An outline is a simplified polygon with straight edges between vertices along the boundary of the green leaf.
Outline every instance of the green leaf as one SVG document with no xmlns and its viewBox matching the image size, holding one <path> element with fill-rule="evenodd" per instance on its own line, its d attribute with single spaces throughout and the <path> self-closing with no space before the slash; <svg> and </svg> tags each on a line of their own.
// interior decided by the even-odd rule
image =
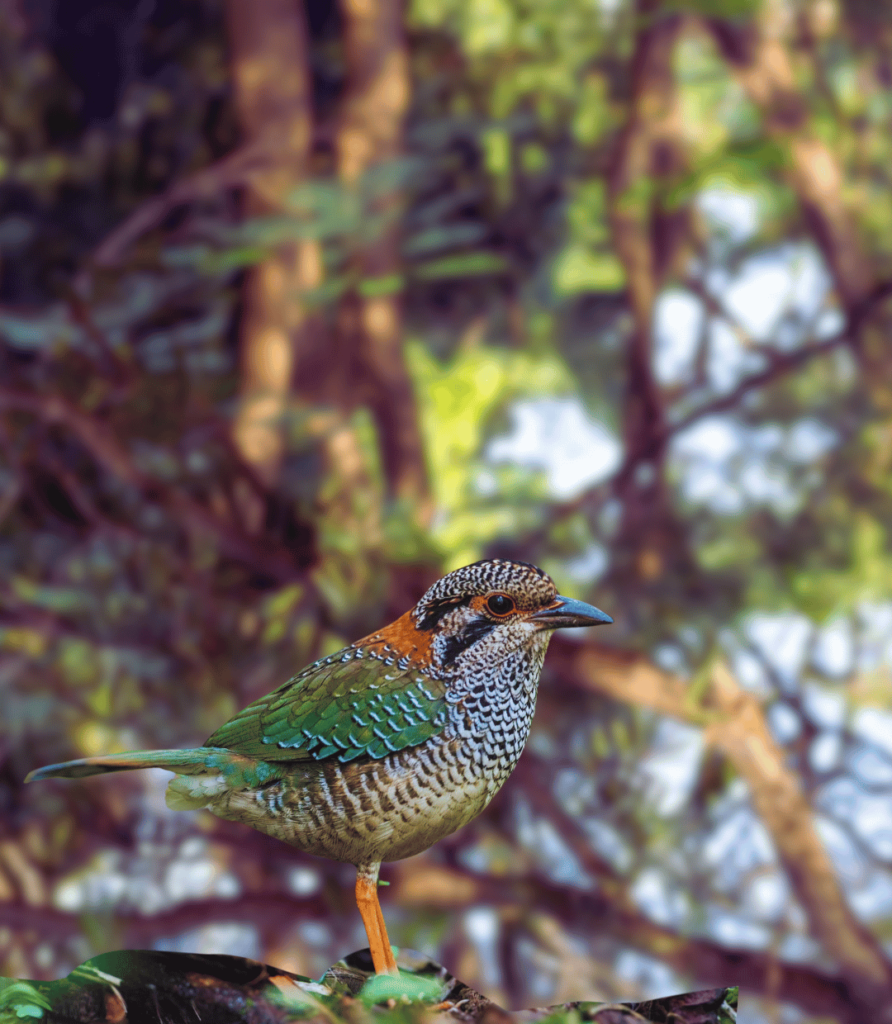
<svg viewBox="0 0 892 1024">
<path fill-rule="evenodd" d="M 8 1024 L 15 1019 L 39 1019 L 43 1017 L 45 1011 L 53 1008 L 45 996 L 29 982 L 22 980 L 0 978 L 0 1024 Z"/>
<path fill-rule="evenodd" d="M 367 278 L 360 282 L 357 288 L 358 293 L 364 297 L 371 298 L 399 293 L 404 288 L 404 278 L 402 274 L 395 273 L 384 276 L 373 278 Z"/>
<path fill-rule="evenodd" d="M 411 257 L 428 254 L 446 249 L 472 245 L 480 242 L 487 232 L 487 227 L 478 221 L 471 223 L 458 223 L 439 225 L 422 230 L 410 236 L 403 244 L 404 256 Z"/>
<path fill-rule="evenodd" d="M 428 280 L 467 277 L 504 272 L 508 267 L 504 258 L 485 252 L 478 252 L 446 257 L 419 266 L 414 269 L 414 275 L 418 278 Z"/>
<path fill-rule="evenodd" d="M 623 267 L 618 258 L 608 252 L 593 252 L 581 245 L 575 244 L 567 247 L 555 261 L 552 279 L 554 288 L 558 295 L 567 296 L 589 291 L 617 291 L 625 284 L 625 275 Z"/>
<path fill-rule="evenodd" d="M 367 1005 L 380 1004 L 392 999 L 402 1002 L 432 1001 L 438 998 L 442 989 L 442 981 L 436 977 L 430 978 L 422 977 L 403 971 L 397 976 L 379 974 L 370 978 L 360 991 L 359 998 Z"/>
</svg>

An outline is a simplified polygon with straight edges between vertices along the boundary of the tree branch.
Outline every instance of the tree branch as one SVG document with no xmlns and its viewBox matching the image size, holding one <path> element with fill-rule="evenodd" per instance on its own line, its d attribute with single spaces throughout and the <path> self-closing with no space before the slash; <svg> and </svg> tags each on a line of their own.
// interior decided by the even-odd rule
<svg viewBox="0 0 892 1024">
<path fill-rule="evenodd" d="M 808 125 L 808 105 L 797 87 L 788 47 L 783 37 L 783 14 L 767 3 L 753 21 L 708 19 L 706 23 L 721 54 L 728 63 L 749 97 L 762 111 L 768 133 L 786 143 L 791 159 L 791 176 L 817 243 L 833 276 L 843 306 L 848 310 L 862 302 L 875 286 L 874 269 L 864 248 L 853 218 L 843 202 L 843 175 L 837 158 L 827 145 L 813 134 Z"/>
<path fill-rule="evenodd" d="M 739 984 L 749 993 L 794 1004 L 807 1012 L 833 1017 L 843 1024 L 865 1024 L 865 1020 L 880 1022 L 881 1016 L 866 1017 L 855 992 L 849 989 L 844 980 L 832 974 L 779 960 L 770 954 L 726 947 L 704 939 L 685 937 L 653 923 L 638 911 L 617 902 L 612 895 L 604 891 L 590 892 L 570 891 L 534 875 L 517 878 L 475 876 L 422 861 L 400 863 L 390 896 L 401 906 L 455 910 L 472 905 L 489 905 L 508 908 L 534 907 L 559 919 L 566 928 L 588 934 L 595 930 L 669 964 L 685 978 L 694 978 L 699 982 L 727 986 Z"/>
<path fill-rule="evenodd" d="M 747 783 L 755 811 L 772 838 L 780 860 L 817 937 L 839 965 L 848 985 L 869 993 L 872 1000 L 888 999 L 892 988 L 892 968 L 879 943 L 854 916 L 841 889 L 833 865 L 814 828 L 813 814 L 794 773 L 787 768 L 783 751 L 774 741 L 757 699 L 739 687 L 723 664 L 717 663 L 700 700 L 686 682 L 655 667 L 644 657 L 595 644 L 573 645 L 556 642 L 550 660 L 561 679 L 704 728 L 706 742 L 722 751 Z"/>
<path fill-rule="evenodd" d="M 281 582 L 294 580 L 297 570 L 291 558 L 283 558 L 281 553 L 268 553 L 227 523 L 222 521 L 193 499 L 138 468 L 129 453 L 102 421 L 83 412 L 62 396 L 12 391 L 0 387 L 0 409 L 27 412 L 45 423 L 63 426 L 74 435 L 102 468 L 121 482 L 137 490 L 148 500 L 157 501 L 175 518 L 181 520 L 187 530 L 214 537 L 224 553 Z"/>
<path fill-rule="evenodd" d="M 410 103 L 411 85 L 401 0 L 341 0 L 348 78 L 341 125 L 338 135 L 338 172 L 346 187 L 357 188 L 370 169 L 397 160 L 402 151 L 404 120 Z M 360 361 L 366 374 L 364 401 L 369 405 L 378 428 L 382 463 L 390 497 L 409 501 L 424 522 L 433 512 L 418 411 L 412 380 L 404 356 L 399 288 L 393 283 L 380 294 L 350 296 L 350 302 L 356 306 Z M 377 200 L 375 213 L 391 223 L 376 237 L 357 252 L 358 269 L 363 282 L 397 282 L 401 268 L 398 232 L 394 223 L 400 212 L 401 198 L 395 188 Z"/>
</svg>

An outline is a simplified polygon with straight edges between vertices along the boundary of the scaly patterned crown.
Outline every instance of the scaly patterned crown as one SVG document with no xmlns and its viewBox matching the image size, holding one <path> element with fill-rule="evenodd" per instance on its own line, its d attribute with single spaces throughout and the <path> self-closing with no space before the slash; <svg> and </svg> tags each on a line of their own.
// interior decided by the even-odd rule
<svg viewBox="0 0 892 1024">
<path fill-rule="evenodd" d="M 557 589 L 549 576 L 531 563 L 491 559 L 473 563 L 449 573 L 431 586 L 418 603 L 412 615 L 418 629 L 429 629 L 451 608 L 473 597 L 495 592 L 503 592 L 511 596 L 520 610 L 533 610 L 550 604 L 557 596 Z"/>
</svg>

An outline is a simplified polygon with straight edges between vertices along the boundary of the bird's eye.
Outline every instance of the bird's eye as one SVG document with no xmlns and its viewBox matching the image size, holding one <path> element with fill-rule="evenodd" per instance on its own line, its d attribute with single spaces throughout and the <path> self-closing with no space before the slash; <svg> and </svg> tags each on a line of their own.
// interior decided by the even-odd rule
<svg viewBox="0 0 892 1024">
<path fill-rule="evenodd" d="M 503 594 L 494 594 L 487 599 L 486 603 L 489 610 L 496 615 L 503 616 L 514 610 L 515 606 L 515 602 L 509 597 Z"/>
</svg>

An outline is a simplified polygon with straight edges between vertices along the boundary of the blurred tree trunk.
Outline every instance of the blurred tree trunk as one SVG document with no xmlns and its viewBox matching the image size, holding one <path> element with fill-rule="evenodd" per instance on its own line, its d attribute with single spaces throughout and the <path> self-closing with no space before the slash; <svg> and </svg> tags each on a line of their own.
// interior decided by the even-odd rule
<svg viewBox="0 0 892 1024">
<path fill-rule="evenodd" d="M 297 0 L 228 0 L 227 21 L 236 106 L 245 142 L 258 150 L 262 164 L 247 188 L 247 215 L 272 215 L 284 211 L 288 195 L 306 174 L 312 139 L 312 101 L 304 11 Z M 240 403 L 232 432 L 237 449 L 265 487 L 273 488 L 277 482 L 285 447 L 285 417 L 290 395 L 299 335 L 314 329 L 301 297 L 321 282 L 322 262 L 316 241 L 288 241 L 250 271 L 245 285 L 241 335 Z M 255 492 L 240 494 L 240 510 L 247 528 L 253 533 L 262 528 L 265 509 Z"/>
<path fill-rule="evenodd" d="M 624 465 L 617 479 L 617 494 L 622 504 L 622 519 L 615 547 L 617 560 L 613 571 L 618 580 L 648 587 L 673 570 L 680 579 L 689 575 L 684 543 L 674 521 L 665 487 L 664 466 L 667 437 L 663 396 L 653 370 L 653 320 L 656 298 L 668 275 L 676 268 L 688 237 L 688 212 L 684 209 L 663 209 L 658 189 L 683 171 L 685 164 L 672 55 L 684 23 L 678 14 L 661 14 L 659 0 L 640 0 L 638 11 L 642 27 L 637 34 L 631 66 L 631 92 L 628 121 L 618 139 L 608 177 L 610 222 L 614 246 L 626 272 L 627 295 L 633 325 L 626 353 L 626 384 L 623 408 Z"/>
<path fill-rule="evenodd" d="M 412 503 L 425 521 L 431 512 L 428 480 L 414 390 L 404 357 L 399 293 L 401 267 L 397 221 L 402 203 L 395 183 L 376 197 L 372 213 L 384 219 L 384 228 L 357 253 L 357 268 L 363 288 L 348 300 L 347 319 L 356 335 L 359 367 L 363 378 L 362 398 L 372 411 L 378 431 L 388 496 Z M 395 162 L 401 154 L 404 121 L 409 105 L 411 89 L 401 0 L 341 0 L 347 68 L 347 87 L 338 139 L 338 172 L 345 186 L 359 188 L 363 177 L 373 168 Z"/>
<path fill-rule="evenodd" d="M 785 143 L 789 148 L 791 180 L 799 196 L 805 216 L 834 279 L 843 306 L 848 310 L 866 298 L 874 284 L 874 273 L 853 219 L 844 202 L 844 177 L 837 156 L 809 129 L 809 105 L 798 89 L 790 52 L 790 40 L 784 38 L 788 15 L 771 3 L 765 3 L 759 19 L 752 21 L 714 19 L 709 24 L 720 51 L 749 97 L 762 113 L 769 134 Z"/>
<path fill-rule="evenodd" d="M 853 345 L 870 368 L 865 380 L 875 402 L 887 414 L 892 413 L 892 388 L 888 384 L 890 365 L 888 339 L 891 319 L 875 300 L 881 285 L 854 216 L 845 201 L 846 177 L 838 155 L 811 128 L 809 103 L 798 87 L 792 56 L 793 34 L 799 30 L 791 22 L 790 12 L 774 3 L 765 3 L 759 16 L 751 21 L 710 19 L 709 26 L 720 52 L 765 120 L 766 134 L 784 143 L 789 155 L 789 179 L 799 198 L 805 222 L 823 256 L 851 330 Z"/>
</svg>

